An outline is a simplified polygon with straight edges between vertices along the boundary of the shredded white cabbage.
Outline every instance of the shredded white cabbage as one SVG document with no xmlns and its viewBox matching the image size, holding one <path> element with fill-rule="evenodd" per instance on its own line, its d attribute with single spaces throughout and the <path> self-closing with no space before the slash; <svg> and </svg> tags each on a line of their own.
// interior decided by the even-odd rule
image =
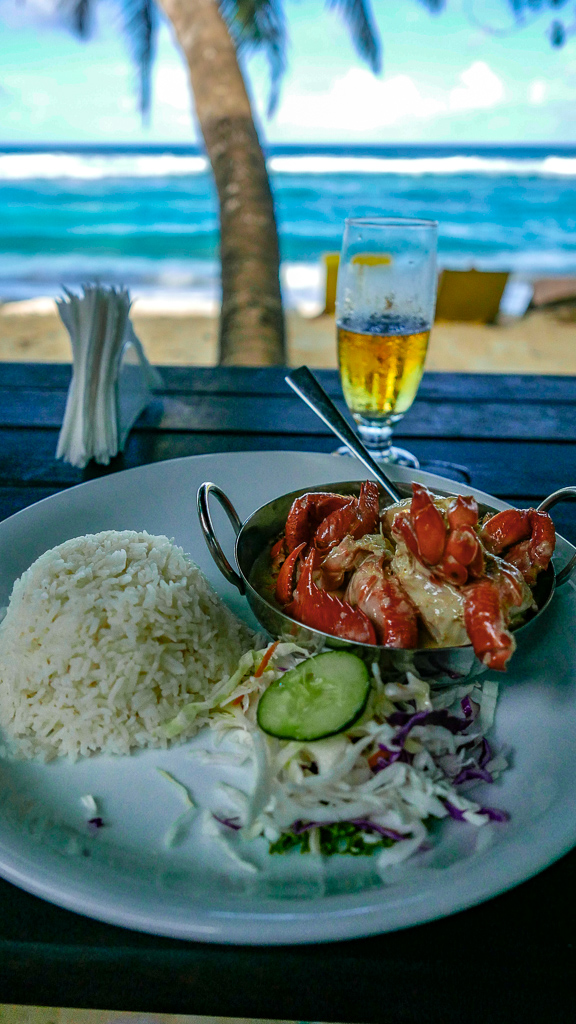
<svg viewBox="0 0 576 1024">
<path fill-rule="evenodd" d="M 179 792 L 184 803 L 187 808 L 194 808 L 195 805 L 186 786 L 175 778 L 172 774 L 161 768 L 157 768 L 158 773 L 175 786 Z"/>
<path fill-rule="evenodd" d="M 165 846 L 169 848 L 182 844 L 188 836 L 194 817 L 195 807 L 191 807 L 178 816 L 165 833 L 163 841 Z"/>
<path fill-rule="evenodd" d="M 499 689 L 498 684 L 495 680 L 487 680 L 484 683 L 480 696 L 480 704 L 479 727 L 483 733 L 487 732 L 493 725 Z"/>
<path fill-rule="evenodd" d="M 225 834 L 225 828 L 214 817 L 209 811 L 203 811 L 201 818 L 201 829 L 205 836 L 211 840 L 226 856 L 230 860 L 238 867 L 247 873 L 254 874 L 258 872 L 258 866 L 242 857 L 233 847 L 230 841 L 229 836 Z"/>
<path fill-rule="evenodd" d="M 184 842 L 188 835 L 196 812 L 196 806 L 190 795 L 188 788 L 167 771 L 158 767 L 157 772 L 174 786 L 179 793 L 180 797 L 186 808 L 171 824 L 165 834 L 163 840 L 165 846 L 169 848 L 179 845 Z"/>
<path fill-rule="evenodd" d="M 282 741 L 262 733 L 255 722 L 258 699 L 269 684 L 308 655 L 300 648 L 290 643 L 276 645 L 263 672 L 258 669 L 270 647 L 244 655 L 237 671 L 212 701 L 211 728 L 234 739 L 238 766 L 246 760 L 248 750 L 253 762 L 254 786 L 248 795 L 230 786 L 221 786 L 221 793 L 235 808 L 234 826 L 246 840 L 261 836 L 274 843 L 282 834 L 307 830 L 309 852 L 320 852 L 320 827 L 337 823 L 360 823 L 366 843 L 377 843 L 383 836 L 377 829 L 389 830 L 390 848 L 383 848 L 379 842 L 378 869 L 405 859 L 421 847 L 427 837 L 426 819 L 454 816 L 479 827 L 489 821 L 489 813 L 464 793 L 479 780 L 475 772 L 480 768 L 495 778 L 508 766 L 504 755 L 483 753 L 483 737 L 493 723 L 499 685 L 491 680 L 474 680 L 434 689 L 411 668 L 384 680 L 377 664 L 372 665 L 373 685 L 368 705 L 361 719 L 344 733 L 314 742 Z M 415 722 L 398 747 L 395 740 L 401 726 L 389 717 L 400 711 L 406 720 L 416 713 L 441 712 L 440 720 Z M 468 723 L 461 732 L 454 724 L 453 718 Z M 446 715 L 451 716 L 452 729 L 445 728 Z M 471 778 L 457 779 L 461 773 L 473 774 Z"/>
</svg>

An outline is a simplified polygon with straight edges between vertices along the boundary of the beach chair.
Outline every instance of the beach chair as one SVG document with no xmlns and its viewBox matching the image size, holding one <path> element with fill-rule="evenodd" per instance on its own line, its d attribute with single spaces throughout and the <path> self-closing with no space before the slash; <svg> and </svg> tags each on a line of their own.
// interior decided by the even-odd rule
<svg viewBox="0 0 576 1024">
<path fill-rule="evenodd" d="M 436 310 L 435 321 L 463 321 L 488 324 L 493 323 L 497 317 L 503 293 L 509 276 L 508 272 L 483 272 L 475 270 L 461 271 L 445 270 L 440 274 Z"/>
<path fill-rule="evenodd" d="M 337 282 L 339 263 L 339 253 L 325 253 L 322 257 L 325 275 L 325 301 L 322 315 L 335 315 L 335 306 Z"/>
</svg>

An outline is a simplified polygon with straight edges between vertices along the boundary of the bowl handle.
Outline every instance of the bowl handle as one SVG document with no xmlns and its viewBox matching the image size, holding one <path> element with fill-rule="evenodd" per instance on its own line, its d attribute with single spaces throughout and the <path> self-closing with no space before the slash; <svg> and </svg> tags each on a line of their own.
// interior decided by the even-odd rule
<svg viewBox="0 0 576 1024">
<path fill-rule="evenodd" d="M 209 482 L 205 482 L 199 487 L 197 495 L 197 509 L 202 531 L 211 554 L 217 566 L 226 579 L 238 589 L 241 594 L 245 594 L 246 590 L 244 581 L 231 565 L 226 557 L 216 536 L 209 509 L 209 497 L 212 493 L 226 513 L 237 537 L 243 525 L 233 505 L 225 493 L 216 484 Z"/>
<path fill-rule="evenodd" d="M 542 501 L 538 507 L 538 511 L 546 512 L 560 501 L 565 500 L 569 500 L 576 501 L 576 487 L 572 486 L 567 486 L 554 492 Z M 576 567 L 576 552 L 564 568 L 557 573 L 555 581 L 556 587 L 561 586 L 568 581 Z"/>
</svg>

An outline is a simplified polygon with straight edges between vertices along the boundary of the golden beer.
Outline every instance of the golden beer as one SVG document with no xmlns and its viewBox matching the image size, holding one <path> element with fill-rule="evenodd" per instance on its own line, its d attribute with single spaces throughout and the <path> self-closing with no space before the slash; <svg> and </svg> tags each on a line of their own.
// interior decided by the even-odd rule
<svg viewBox="0 0 576 1024">
<path fill-rule="evenodd" d="M 374 421 L 399 417 L 412 405 L 422 377 L 430 332 L 430 327 L 423 320 L 382 317 L 367 324 L 337 325 L 338 353 L 341 383 L 346 403 L 352 414 Z"/>
</svg>

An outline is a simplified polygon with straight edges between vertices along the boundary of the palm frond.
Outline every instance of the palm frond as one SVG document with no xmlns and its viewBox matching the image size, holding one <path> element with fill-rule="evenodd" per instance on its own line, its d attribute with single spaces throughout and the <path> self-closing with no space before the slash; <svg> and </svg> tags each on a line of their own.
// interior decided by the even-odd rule
<svg viewBox="0 0 576 1024">
<path fill-rule="evenodd" d="M 370 0 L 326 0 L 329 7 L 340 11 L 346 24 L 350 31 L 354 46 L 361 58 L 367 62 L 375 74 L 380 72 L 382 65 L 381 43 L 370 6 Z"/>
<path fill-rule="evenodd" d="M 119 0 L 118 4 L 123 22 L 123 28 L 132 60 L 136 68 L 138 76 L 140 110 L 143 116 L 149 113 L 151 100 L 151 71 L 154 58 L 158 19 L 154 0 Z M 87 39 L 91 34 L 95 11 L 98 0 L 58 0 L 58 8 L 71 30 L 82 39 Z"/>
<path fill-rule="evenodd" d="M 139 78 L 139 101 L 141 113 L 146 116 L 150 111 L 151 94 L 151 73 L 155 52 L 158 21 L 156 8 L 153 0 L 121 0 L 121 7 L 125 34 Z"/>
<path fill-rule="evenodd" d="M 60 0 L 58 6 L 59 10 L 63 12 L 64 18 L 73 32 L 82 39 L 87 39 L 91 32 L 93 18 L 93 14 L 96 4 L 96 0 Z"/>
<path fill-rule="evenodd" d="M 268 60 L 270 72 L 270 92 L 268 102 L 268 117 L 273 114 L 278 104 L 281 80 L 286 69 L 286 55 L 287 35 L 282 0 L 219 0 L 221 11 L 232 33 L 239 51 L 264 51 Z"/>
</svg>

